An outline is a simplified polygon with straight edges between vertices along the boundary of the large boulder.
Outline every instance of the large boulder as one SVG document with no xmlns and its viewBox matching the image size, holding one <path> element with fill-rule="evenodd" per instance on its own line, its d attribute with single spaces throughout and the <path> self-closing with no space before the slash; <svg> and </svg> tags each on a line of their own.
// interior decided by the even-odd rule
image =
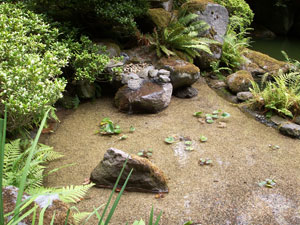
<svg viewBox="0 0 300 225">
<path fill-rule="evenodd" d="M 37 197 L 28 207 L 28 209 L 34 208 L 34 204 L 38 204 L 36 220 L 36 225 L 39 221 L 39 214 L 44 207 L 49 203 L 49 205 L 46 210 L 44 214 L 44 219 L 43 224 L 50 224 L 54 213 L 55 213 L 54 225 L 60 225 L 64 224 L 66 219 L 69 207 L 66 204 L 59 200 L 59 197 L 56 193 L 51 195 L 42 195 Z M 4 214 L 8 213 L 14 210 L 18 193 L 18 188 L 11 186 L 7 186 L 2 189 L 3 200 L 4 206 Z M 26 225 L 32 225 L 32 214 L 22 220 L 19 224 Z M 24 200 L 30 197 L 28 194 L 24 193 L 22 199 Z M 74 220 L 70 217 L 68 224 L 74 224 Z M 5 225 L 8 221 L 5 221 Z"/>
<path fill-rule="evenodd" d="M 223 44 L 223 40 L 225 33 L 226 35 L 227 28 L 229 21 L 229 15 L 227 9 L 223 6 L 216 4 L 210 0 L 190 0 L 181 6 L 186 9 L 190 12 L 197 14 L 198 16 L 197 20 L 201 20 L 205 21 L 209 26 L 210 24 L 210 29 L 206 30 L 199 30 L 199 36 L 203 37 L 207 37 L 217 41 Z M 210 63 L 216 60 L 221 58 L 222 50 L 222 45 L 212 45 L 211 48 L 213 54 L 211 55 L 202 51 L 200 57 L 196 57 L 195 62 L 196 65 L 204 69 L 209 67 Z"/>
<path fill-rule="evenodd" d="M 150 0 L 150 4 L 151 8 L 162 8 L 168 11 L 171 11 L 173 6 L 173 0 Z"/>
<path fill-rule="evenodd" d="M 164 69 L 170 71 L 170 78 L 174 89 L 178 89 L 177 88 L 190 86 L 197 81 L 200 77 L 200 69 L 196 66 L 191 63 L 188 62 L 181 59 L 175 58 L 163 58 L 159 61 L 159 65 Z"/>
<path fill-rule="evenodd" d="M 140 79 L 133 79 L 129 80 L 128 84 L 124 86 L 118 90 L 115 96 L 115 104 L 119 110 L 123 112 L 134 113 L 156 113 L 162 110 L 168 106 L 171 100 L 172 92 L 173 89 L 171 83 L 157 83 L 139 78 Z"/>
<path fill-rule="evenodd" d="M 282 70 L 283 72 L 287 72 L 290 68 L 289 64 L 285 62 L 277 60 L 267 55 L 260 52 L 259 52 L 245 48 L 242 53 L 244 60 L 244 62 L 241 67 L 242 70 L 246 70 L 250 72 L 254 77 L 258 75 L 261 75 L 267 73 L 275 75 L 279 70 Z"/>
<path fill-rule="evenodd" d="M 128 155 L 128 154 L 118 149 L 110 148 L 105 154 L 103 159 L 96 167 L 91 174 L 90 180 L 95 183 L 97 187 L 112 188 L 114 185 L 126 159 L 129 159 L 123 173 L 119 183 L 119 188 L 123 185 L 131 169 L 134 169 L 125 189 L 131 191 L 150 192 L 157 193 L 164 192 L 168 192 L 168 188 L 165 177 L 162 171 L 153 164 L 147 159 L 132 155 Z"/>
<path fill-rule="evenodd" d="M 162 8 L 155 8 L 153 9 L 149 9 L 148 11 L 148 15 L 151 20 L 158 28 L 162 28 L 167 27 L 170 22 L 172 16 L 170 12 L 167 11 Z"/>
<path fill-rule="evenodd" d="M 230 90 L 234 93 L 249 91 L 249 87 L 251 87 L 251 81 L 253 81 L 253 78 L 250 72 L 243 70 L 239 70 L 241 71 L 237 71 L 237 72 L 230 75 L 226 78 L 226 82 Z"/>
<path fill-rule="evenodd" d="M 107 52 L 110 58 L 115 57 L 116 57 L 120 56 L 121 50 L 118 44 L 112 41 L 108 40 L 98 40 L 94 42 L 96 44 L 100 46 L 105 48 L 105 49 L 106 54 Z M 103 54 L 104 52 L 104 51 L 101 51 L 98 53 Z"/>
</svg>

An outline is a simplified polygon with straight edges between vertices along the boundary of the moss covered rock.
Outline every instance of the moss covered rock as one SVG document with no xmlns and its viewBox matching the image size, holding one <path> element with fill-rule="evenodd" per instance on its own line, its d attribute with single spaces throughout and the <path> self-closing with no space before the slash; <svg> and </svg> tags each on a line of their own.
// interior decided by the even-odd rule
<svg viewBox="0 0 300 225">
<path fill-rule="evenodd" d="M 162 8 L 153 8 L 155 9 L 150 9 L 148 10 L 148 14 L 151 20 L 158 28 L 162 28 L 167 27 L 171 19 L 171 13 Z"/>
<path fill-rule="evenodd" d="M 245 61 L 242 66 L 241 69 L 249 71 L 253 76 L 267 73 L 275 75 L 280 69 L 284 72 L 287 72 L 290 68 L 289 64 L 285 62 L 277 60 L 265 54 L 245 48 L 246 49 L 242 52 L 243 58 L 244 56 Z"/>
<path fill-rule="evenodd" d="M 237 71 L 237 72 L 230 75 L 226 78 L 226 82 L 230 90 L 234 93 L 249 91 L 249 87 L 251 87 L 251 81 L 253 81 L 253 78 L 250 72 L 243 70 L 239 70 L 241 71 Z"/>
<path fill-rule="evenodd" d="M 199 79 L 200 75 L 200 69 L 196 66 L 193 64 L 183 60 L 173 57 L 169 58 L 163 58 L 158 62 L 161 68 L 165 69 L 169 71 L 170 71 L 170 78 L 174 89 L 181 87 L 186 87 L 191 85 L 197 81 Z"/>
</svg>

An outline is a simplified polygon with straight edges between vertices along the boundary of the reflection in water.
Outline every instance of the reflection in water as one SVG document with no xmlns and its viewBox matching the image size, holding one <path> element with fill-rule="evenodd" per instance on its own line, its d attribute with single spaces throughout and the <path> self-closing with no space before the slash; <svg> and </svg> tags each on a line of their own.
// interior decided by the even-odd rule
<svg viewBox="0 0 300 225">
<path fill-rule="evenodd" d="M 279 60 L 284 60 L 284 58 L 280 51 L 284 50 L 287 53 L 290 58 L 300 61 L 300 39 L 298 38 L 281 38 L 279 37 L 271 40 L 263 39 L 253 39 L 251 44 L 251 48 L 253 49 L 269 55 Z"/>
</svg>

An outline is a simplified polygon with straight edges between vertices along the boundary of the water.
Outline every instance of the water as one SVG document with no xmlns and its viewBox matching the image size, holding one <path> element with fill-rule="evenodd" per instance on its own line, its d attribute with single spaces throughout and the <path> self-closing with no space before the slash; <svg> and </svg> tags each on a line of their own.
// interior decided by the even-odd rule
<svg viewBox="0 0 300 225">
<path fill-rule="evenodd" d="M 283 50 L 287 53 L 290 58 L 300 61 L 300 38 L 290 38 L 278 37 L 276 38 L 271 40 L 263 39 L 253 39 L 251 44 L 251 48 L 255 50 L 259 51 L 279 60 L 285 60 L 281 52 Z"/>
</svg>

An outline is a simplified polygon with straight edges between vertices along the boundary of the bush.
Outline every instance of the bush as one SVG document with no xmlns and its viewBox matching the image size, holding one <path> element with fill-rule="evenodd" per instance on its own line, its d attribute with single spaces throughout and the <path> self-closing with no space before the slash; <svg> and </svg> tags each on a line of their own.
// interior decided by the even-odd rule
<svg viewBox="0 0 300 225">
<path fill-rule="evenodd" d="M 59 77 L 62 73 L 61 68 L 66 66 L 70 57 L 70 52 L 66 45 L 57 41 L 59 34 L 58 29 L 52 29 L 49 24 L 45 23 L 42 16 L 39 16 L 21 7 L 21 5 L 6 4 L 2 3 L 0 6 L 0 80 L 1 83 L 0 98 L 2 105 L 0 113 L 3 115 L 3 104 L 6 104 L 8 108 L 8 130 L 12 131 L 18 128 L 23 127 L 33 122 L 39 122 L 42 115 L 48 109 L 61 97 L 66 84 L 65 80 Z"/>
</svg>

